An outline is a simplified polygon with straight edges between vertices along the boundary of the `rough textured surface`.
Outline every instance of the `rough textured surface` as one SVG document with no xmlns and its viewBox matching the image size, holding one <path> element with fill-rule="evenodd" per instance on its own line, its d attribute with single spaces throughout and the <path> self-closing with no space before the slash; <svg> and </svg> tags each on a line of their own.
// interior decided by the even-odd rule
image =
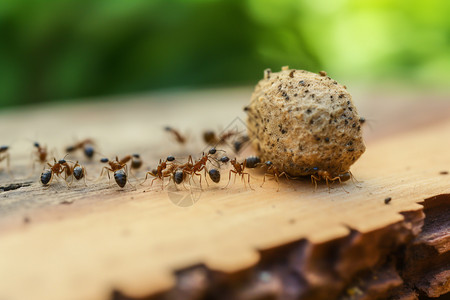
<svg viewBox="0 0 450 300">
<path fill-rule="evenodd" d="M 352 164 L 364 153 L 365 147 L 362 139 L 360 119 L 353 103 L 351 95 L 347 92 L 346 88 L 327 76 L 325 72 L 317 74 L 301 70 L 294 70 L 284 67 L 281 72 L 273 73 L 269 70 L 265 71 L 264 78 L 257 85 L 252 95 L 250 104 L 246 109 L 248 116 L 248 131 L 254 147 L 263 160 L 271 160 L 275 166 L 293 176 L 309 175 L 314 174 L 319 170 L 328 171 L 334 176 L 347 172 Z"/>
</svg>

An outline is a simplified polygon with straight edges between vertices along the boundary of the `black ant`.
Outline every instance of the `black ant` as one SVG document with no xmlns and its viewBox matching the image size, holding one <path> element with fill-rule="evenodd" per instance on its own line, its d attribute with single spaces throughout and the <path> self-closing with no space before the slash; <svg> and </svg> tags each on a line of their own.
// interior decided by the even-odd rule
<svg viewBox="0 0 450 300">
<path fill-rule="evenodd" d="M 175 129 L 171 127 L 168 126 L 164 128 L 165 130 L 166 131 L 172 134 L 177 142 L 180 144 L 185 144 L 187 140 L 187 138 L 180 133 L 180 132 Z"/>
<path fill-rule="evenodd" d="M 108 163 L 110 167 L 103 167 L 100 175 L 99 180 L 102 176 L 105 169 L 106 169 L 108 176 L 109 180 L 110 178 L 109 172 L 111 172 L 114 174 L 114 178 L 118 186 L 122 188 L 125 186 L 128 181 L 128 171 L 126 163 L 120 162 L 118 158 L 116 155 L 116 160 L 112 161 L 106 158 L 102 158 L 100 161 L 103 163 Z"/>
<path fill-rule="evenodd" d="M 315 188 L 316 190 L 317 188 L 317 182 L 320 181 L 325 180 L 329 190 L 330 192 L 330 189 L 329 182 L 333 182 L 337 180 L 340 183 L 347 181 L 353 178 L 353 174 L 349 171 L 335 175 L 333 175 L 328 171 L 320 170 L 316 167 L 312 170 L 317 171 L 317 173 L 313 175 L 311 175 L 311 180 L 313 184 L 314 182 Z M 344 191 L 349 192 L 344 189 Z"/>
<path fill-rule="evenodd" d="M 245 179 L 244 175 L 247 175 L 248 179 L 248 183 L 251 189 L 253 189 L 250 184 L 250 174 L 244 171 L 246 167 L 246 160 L 242 163 L 237 162 L 236 158 L 229 161 L 234 169 L 235 170 L 230 170 L 229 173 L 229 180 L 227 184 L 224 188 L 225 188 L 229 185 L 231 178 L 231 174 L 234 173 L 235 175 L 235 181 L 237 175 L 241 176 L 241 178 L 245 186 Z"/>
<path fill-rule="evenodd" d="M 47 162 L 47 164 L 50 168 L 51 169 L 44 170 L 40 176 L 40 180 L 43 185 L 49 185 L 55 175 L 59 177 L 64 173 L 65 174 L 65 178 L 64 178 L 67 185 L 67 179 L 71 174 L 72 176 L 72 171 L 70 167 L 65 159 L 61 159 L 57 161 L 54 157 L 54 163 L 53 165 Z"/>
<path fill-rule="evenodd" d="M 9 172 L 10 164 L 10 154 L 8 153 L 9 147 L 10 146 L 1 146 L 0 149 L 0 162 L 4 160 L 6 160 L 7 164 L 7 168 Z"/>
<path fill-rule="evenodd" d="M 285 171 L 280 172 L 277 167 L 273 165 L 274 164 L 270 161 L 266 161 L 264 164 L 267 168 L 265 172 L 261 186 L 262 187 L 265 182 L 265 180 L 266 176 L 270 176 L 274 177 L 276 182 L 277 182 L 278 187 L 277 192 L 279 191 L 279 178 L 283 176 L 285 176 L 287 180 L 292 179 L 287 173 L 283 172 Z"/>
<path fill-rule="evenodd" d="M 66 152 L 70 153 L 75 151 L 79 149 L 83 149 L 85 156 L 90 159 L 92 158 L 95 152 L 93 145 L 95 145 L 95 142 L 91 139 L 86 139 L 84 140 L 79 142 L 73 145 L 66 147 Z"/>
</svg>

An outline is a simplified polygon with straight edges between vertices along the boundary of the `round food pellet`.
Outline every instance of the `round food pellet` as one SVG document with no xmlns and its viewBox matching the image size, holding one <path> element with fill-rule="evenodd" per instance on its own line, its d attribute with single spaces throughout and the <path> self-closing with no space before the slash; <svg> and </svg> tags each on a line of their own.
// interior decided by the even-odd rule
<svg viewBox="0 0 450 300">
<path fill-rule="evenodd" d="M 281 72 L 272 73 L 269 69 L 264 72 L 264 77 L 257 85 L 252 95 L 250 105 L 245 108 L 248 115 L 248 133 L 257 154 L 264 161 L 272 161 L 276 168 L 284 171 L 292 176 L 303 176 L 316 174 L 318 170 L 326 171 L 335 176 L 348 172 L 351 165 L 366 151 L 362 136 L 360 118 L 354 105 L 351 96 L 344 87 L 331 78 L 323 71 L 317 74 L 302 70 L 294 70 L 284 66 Z"/>
</svg>

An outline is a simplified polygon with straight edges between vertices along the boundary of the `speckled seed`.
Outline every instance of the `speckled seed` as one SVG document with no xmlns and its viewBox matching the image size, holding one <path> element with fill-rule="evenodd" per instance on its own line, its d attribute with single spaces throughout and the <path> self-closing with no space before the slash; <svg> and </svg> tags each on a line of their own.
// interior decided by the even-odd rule
<svg viewBox="0 0 450 300">
<path fill-rule="evenodd" d="M 248 116 L 248 132 L 254 148 L 262 161 L 272 161 L 275 167 L 293 176 L 311 175 L 319 170 L 328 171 L 334 176 L 348 172 L 351 166 L 365 151 L 361 130 L 361 122 L 351 96 L 345 88 L 332 79 L 324 72 L 317 74 L 302 70 L 294 70 L 284 66 L 282 71 L 273 73 L 266 70 L 264 77 L 256 86 L 246 111 Z"/>
</svg>

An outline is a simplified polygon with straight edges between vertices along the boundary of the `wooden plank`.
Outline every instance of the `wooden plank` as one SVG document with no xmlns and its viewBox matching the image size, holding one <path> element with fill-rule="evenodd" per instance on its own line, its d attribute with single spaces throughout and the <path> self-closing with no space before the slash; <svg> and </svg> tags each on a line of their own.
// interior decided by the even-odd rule
<svg viewBox="0 0 450 300">
<path fill-rule="evenodd" d="M 199 153 L 204 148 L 198 133 L 205 129 L 225 126 L 237 117 L 245 119 L 241 108 L 245 105 L 249 94 L 246 89 L 216 92 L 145 96 L 126 102 L 119 98 L 113 103 L 98 103 L 70 106 L 36 108 L 23 111 L 4 112 L 0 120 L 1 140 L 11 144 L 11 165 L 16 179 L 11 180 L 5 172 L 1 173 L 1 185 L 29 182 L 28 186 L 0 193 L 0 299 L 108 299 L 115 289 L 130 297 L 142 297 L 172 288 L 175 284 L 174 271 L 202 263 L 212 270 L 230 273 L 245 269 L 258 263 L 263 250 L 302 240 L 317 245 L 348 236 L 353 229 L 363 235 L 405 221 L 402 212 L 423 210 L 418 203 L 431 196 L 450 193 L 448 177 L 438 173 L 450 167 L 449 145 L 450 120 L 410 132 L 373 141 L 352 171 L 360 183 L 343 185 L 348 193 L 339 185 L 333 185 L 330 192 L 323 184 L 316 192 L 308 180 L 281 184 L 280 193 L 275 182 L 267 182 L 263 188 L 259 187 L 263 173 L 252 172 L 254 190 L 246 189 L 239 181 L 226 189 L 220 189 L 227 181 L 205 189 L 192 199 L 193 205 L 183 207 L 173 204 L 187 193 L 171 186 L 162 191 L 160 186 L 119 189 L 116 185 L 109 186 L 107 180 L 90 184 L 87 188 L 81 184 L 69 189 L 61 182 L 45 189 L 37 182 L 36 173 L 32 179 L 23 179 L 29 173 L 31 141 L 36 140 L 58 149 L 61 157 L 63 146 L 73 142 L 73 137 L 92 137 L 98 141 L 99 151 L 109 156 L 141 152 L 145 162 L 145 169 L 149 169 L 162 157 L 172 154 L 183 158 L 189 153 Z M 192 142 L 182 149 L 168 138 L 161 128 L 167 124 L 191 133 Z M 90 178 L 100 173 L 99 163 L 86 164 Z M 384 204 L 385 197 L 393 197 L 389 205 Z M 244 156 L 252 152 L 248 148 Z"/>
</svg>

